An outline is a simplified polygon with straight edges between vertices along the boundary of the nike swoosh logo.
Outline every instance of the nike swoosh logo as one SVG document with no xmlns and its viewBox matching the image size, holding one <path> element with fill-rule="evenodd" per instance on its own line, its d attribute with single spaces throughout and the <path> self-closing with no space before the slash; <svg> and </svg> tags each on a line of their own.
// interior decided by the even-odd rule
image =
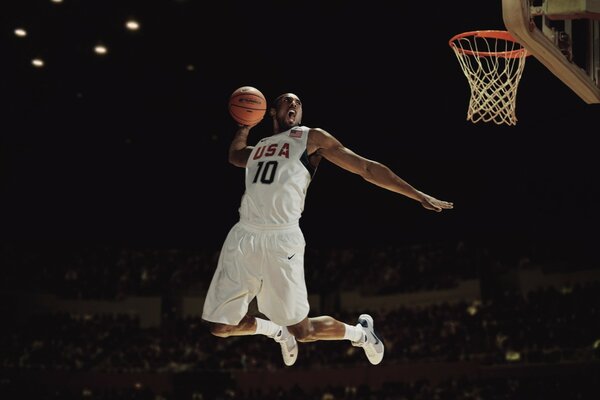
<svg viewBox="0 0 600 400">
<path fill-rule="evenodd" d="M 295 253 L 293 254 L 292 255 L 287 257 L 289 261 L 290 260 L 295 256 Z"/>
</svg>

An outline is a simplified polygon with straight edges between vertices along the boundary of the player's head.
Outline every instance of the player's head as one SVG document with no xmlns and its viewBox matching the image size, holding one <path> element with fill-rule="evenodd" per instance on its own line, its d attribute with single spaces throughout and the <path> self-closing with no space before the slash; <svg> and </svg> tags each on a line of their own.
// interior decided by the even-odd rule
<svg viewBox="0 0 600 400">
<path fill-rule="evenodd" d="M 270 114 L 273 119 L 274 129 L 277 132 L 282 132 L 290 128 L 301 124 L 302 116 L 302 104 L 298 96 L 292 93 L 284 93 L 276 98 L 270 107 Z"/>
</svg>

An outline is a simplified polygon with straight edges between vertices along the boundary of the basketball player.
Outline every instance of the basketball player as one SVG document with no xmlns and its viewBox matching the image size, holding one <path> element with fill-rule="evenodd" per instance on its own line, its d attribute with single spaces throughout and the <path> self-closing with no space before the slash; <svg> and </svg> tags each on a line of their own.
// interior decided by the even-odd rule
<svg viewBox="0 0 600 400">
<path fill-rule="evenodd" d="M 308 317 L 309 311 L 303 264 L 305 241 L 299 225 L 308 187 L 320 161 L 324 158 L 348 171 L 359 175 L 368 182 L 418 201 L 424 208 L 438 212 L 453 208 L 453 203 L 439 200 L 415 189 L 384 165 L 356 154 L 323 129 L 302 126 L 302 103 L 295 94 L 285 93 L 276 98 L 269 110 L 273 123 L 274 135 L 261 139 L 254 147 L 247 144 L 251 126 L 239 126 L 229 147 L 229 160 L 233 165 L 246 168 L 245 189 L 239 210 L 240 219 L 230 230 L 223 245 L 215 272 L 206 296 L 202 318 L 210 323 L 210 332 L 218 337 L 263 334 L 280 343 L 284 362 L 289 367 L 297 360 L 298 348 L 297 341 L 306 342 L 321 340 L 349 340 L 352 345 L 363 348 L 370 363 L 379 365 L 384 355 L 384 342 L 375 332 L 373 318 L 367 314 L 360 315 L 356 325 L 347 324 L 328 316 Z M 249 303 L 256 297 L 259 311 L 269 320 L 247 315 Z"/>
</svg>

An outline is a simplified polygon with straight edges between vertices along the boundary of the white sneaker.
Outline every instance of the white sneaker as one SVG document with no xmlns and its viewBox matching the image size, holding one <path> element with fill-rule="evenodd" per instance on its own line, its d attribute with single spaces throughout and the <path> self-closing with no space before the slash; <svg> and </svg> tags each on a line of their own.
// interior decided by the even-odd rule
<svg viewBox="0 0 600 400">
<path fill-rule="evenodd" d="M 283 359 L 286 366 L 292 366 L 296 361 L 298 353 L 298 347 L 297 342 L 294 336 L 288 332 L 287 338 L 283 336 L 283 329 L 280 329 L 277 333 L 273 339 L 280 344 L 281 348 Z"/>
<path fill-rule="evenodd" d="M 363 329 L 364 333 L 364 337 L 360 340 L 356 342 L 351 342 L 353 346 L 359 347 L 363 348 L 368 359 L 371 364 L 376 365 L 380 363 L 384 356 L 384 345 L 382 340 L 375 334 L 373 319 L 369 314 L 363 314 L 359 316 L 357 325 Z"/>
</svg>

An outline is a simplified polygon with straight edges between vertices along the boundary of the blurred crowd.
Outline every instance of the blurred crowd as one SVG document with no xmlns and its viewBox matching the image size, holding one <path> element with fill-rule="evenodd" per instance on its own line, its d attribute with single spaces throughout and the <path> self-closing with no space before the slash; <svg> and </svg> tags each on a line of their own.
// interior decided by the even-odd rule
<svg viewBox="0 0 600 400">
<path fill-rule="evenodd" d="M 380 321 L 380 332 L 386 344 L 386 364 L 441 361 L 448 362 L 476 360 L 484 364 L 523 363 L 547 363 L 598 359 L 600 350 L 600 282 L 560 290 L 549 288 L 530 293 L 526 298 L 516 294 L 507 293 L 504 298 L 484 303 L 480 302 L 392 308 L 373 313 L 375 320 Z M 151 328 L 141 328 L 137 317 L 129 315 L 80 315 L 61 313 L 33 314 L 26 322 L 5 328 L 1 333 L 2 366 L 6 368 L 82 371 L 127 372 L 175 372 L 195 370 L 275 370 L 281 367 L 280 346 L 263 336 L 247 336 L 224 339 L 212 337 L 199 317 L 189 317 Z M 368 365 L 363 353 L 345 341 L 301 343 L 301 356 L 294 368 L 299 369 L 315 369 L 336 366 Z M 341 313 L 335 317 L 345 321 L 355 321 L 356 315 Z"/>
<path fill-rule="evenodd" d="M 5 392 L 9 395 L 16 395 L 11 398 L 78 400 L 168 400 L 172 398 L 195 400 L 412 400 L 529 400 L 533 399 L 556 400 L 595 400 L 600 392 L 600 385 L 591 372 L 573 375 L 551 377 L 528 376 L 509 378 L 477 378 L 452 379 L 435 383 L 425 380 L 408 383 L 386 383 L 380 388 L 372 388 L 368 385 L 342 386 L 333 385 L 323 388 L 305 389 L 298 385 L 288 389 L 280 388 L 267 388 L 263 390 L 246 391 L 229 388 L 222 390 L 194 391 L 175 397 L 165 393 L 159 393 L 147 387 L 84 389 L 80 391 L 73 391 L 62 389 L 51 389 L 41 386 L 31 386 Z"/>
<path fill-rule="evenodd" d="M 158 296 L 166 292 L 201 293 L 206 290 L 214 270 L 220 248 L 186 248 L 166 249 L 113 246 L 78 246 L 53 244 L 36 245 L 4 244 L 2 249 L 4 270 L 0 290 L 24 290 L 56 294 L 63 298 L 98 299 L 111 299 L 129 296 Z M 459 241 L 448 243 L 409 244 L 339 248 L 307 246 L 305 274 L 309 292 L 316 293 L 344 290 L 357 290 L 369 295 L 436 290 L 455 287 L 461 280 L 478 278 L 487 271 L 509 268 L 531 264 L 532 248 L 510 254 L 498 244 L 499 249 Z"/>
</svg>

